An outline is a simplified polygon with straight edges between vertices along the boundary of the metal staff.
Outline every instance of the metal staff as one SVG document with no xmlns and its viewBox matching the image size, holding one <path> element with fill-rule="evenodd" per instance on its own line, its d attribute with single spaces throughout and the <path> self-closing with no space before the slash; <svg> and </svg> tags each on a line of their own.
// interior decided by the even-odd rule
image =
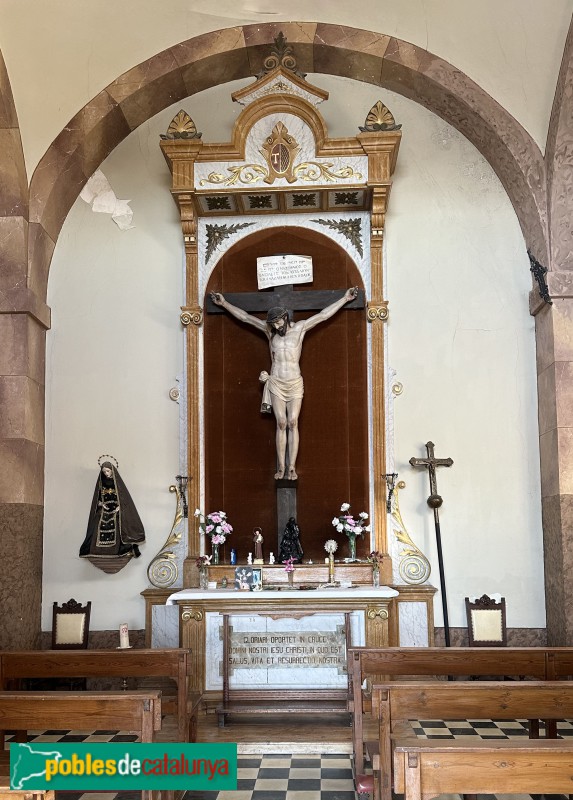
<svg viewBox="0 0 573 800">
<path fill-rule="evenodd" d="M 444 572 L 439 515 L 439 509 L 443 502 L 442 497 L 437 493 L 436 466 L 452 466 L 454 462 L 451 458 L 439 459 L 434 457 L 434 443 L 430 441 L 426 443 L 427 458 L 418 458 L 412 457 L 408 462 L 415 467 L 422 466 L 428 468 L 430 487 L 430 495 L 427 500 L 428 505 L 433 509 L 436 535 L 440 582 L 446 647 L 450 647 L 450 637 L 445 579 Z"/>
</svg>

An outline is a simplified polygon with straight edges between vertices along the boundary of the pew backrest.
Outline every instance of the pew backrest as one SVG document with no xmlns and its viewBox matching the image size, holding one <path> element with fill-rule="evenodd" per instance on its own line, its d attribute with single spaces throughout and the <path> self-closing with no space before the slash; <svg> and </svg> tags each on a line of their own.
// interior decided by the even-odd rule
<svg viewBox="0 0 573 800">
<path fill-rule="evenodd" d="M 392 766 L 392 735 L 398 728 L 402 731 L 405 721 L 419 719 L 451 720 L 480 719 L 510 720 L 519 719 L 532 719 L 559 720 L 573 716 L 573 684 L 568 682 L 528 682 L 474 682 L 390 683 L 372 686 L 372 705 L 379 718 L 379 771 L 381 778 L 381 793 L 383 798 L 390 798 Z"/>
<path fill-rule="evenodd" d="M 161 730 L 161 692 L 139 690 L 132 692 L 11 692 L 0 692 L 0 731 L 12 730 L 21 731 L 51 729 L 71 729 L 81 731 L 91 731 L 101 729 L 119 730 L 137 732 L 143 742 L 153 742 L 157 731 Z"/>
<path fill-rule="evenodd" d="M 541 680 L 546 678 L 546 664 L 545 651 L 541 648 L 449 648 L 445 647 L 427 648 L 348 648 L 348 665 L 351 688 L 350 709 L 353 714 L 353 746 L 356 773 L 363 773 L 363 728 L 362 717 L 364 710 L 362 686 L 365 680 L 383 681 L 406 676 L 476 676 L 483 677 L 496 676 L 529 677 Z"/>
<path fill-rule="evenodd" d="M 169 678 L 175 681 L 177 688 L 175 704 L 169 697 L 163 697 L 163 713 L 176 713 L 180 741 L 186 741 L 188 736 L 187 703 L 191 665 L 190 649 L 74 650 L 4 651 L 0 653 L 0 688 L 5 689 L 9 681 L 30 678 L 114 678 Z"/>
<path fill-rule="evenodd" d="M 568 794 L 573 778 L 573 743 L 569 741 L 547 740 L 521 740 L 514 741 L 462 743 L 458 742 L 429 742 L 421 745 L 397 743 L 394 752 L 394 786 L 396 794 L 405 794 L 405 800 L 419 800 L 443 794 L 538 794 Z"/>
<path fill-rule="evenodd" d="M 573 717 L 573 684 L 569 682 L 549 681 L 506 682 L 497 681 L 479 683 L 475 682 L 395 683 L 372 686 L 372 707 L 382 713 L 385 708 L 391 724 L 400 720 L 423 719 L 496 719 L 505 720 L 537 718 L 558 720 Z"/>
</svg>

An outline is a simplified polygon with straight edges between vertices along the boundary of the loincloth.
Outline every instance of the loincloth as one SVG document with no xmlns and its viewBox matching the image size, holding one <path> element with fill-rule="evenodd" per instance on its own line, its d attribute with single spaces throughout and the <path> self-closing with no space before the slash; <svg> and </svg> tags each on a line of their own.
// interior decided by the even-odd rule
<svg viewBox="0 0 573 800">
<path fill-rule="evenodd" d="M 302 399 L 304 392 L 304 387 L 302 375 L 292 379 L 284 380 L 269 374 L 264 383 L 263 394 L 261 408 L 261 412 L 266 413 L 271 413 L 272 409 L 271 394 L 286 402 L 296 399 Z"/>
</svg>

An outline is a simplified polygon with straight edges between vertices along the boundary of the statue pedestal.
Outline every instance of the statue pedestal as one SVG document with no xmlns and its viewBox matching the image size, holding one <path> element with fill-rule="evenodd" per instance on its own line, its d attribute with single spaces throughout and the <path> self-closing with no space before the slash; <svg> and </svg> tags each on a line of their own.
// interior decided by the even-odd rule
<svg viewBox="0 0 573 800">
<path fill-rule="evenodd" d="M 286 525 L 291 517 L 297 518 L 297 490 L 298 480 L 291 480 L 281 479 L 275 481 L 276 489 L 277 529 L 277 549 L 280 548 L 281 541 Z"/>
</svg>

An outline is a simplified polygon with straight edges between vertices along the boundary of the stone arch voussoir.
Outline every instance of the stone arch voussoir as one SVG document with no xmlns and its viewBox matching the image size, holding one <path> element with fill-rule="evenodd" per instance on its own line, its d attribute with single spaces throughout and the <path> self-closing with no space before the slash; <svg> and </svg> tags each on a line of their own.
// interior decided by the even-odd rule
<svg viewBox="0 0 573 800">
<path fill-rule="evenodd" d="M 172 104 L 207 88 L 258 73 L 275 37 L 282 30 L 294 49 L 300 70 L 356 79 L 395 91 L 425 106 L 455 127 L 478 148 L 499 176 L 514 206 L 528 247 L 544 262 L 547 255 L 546 183 L 543 156 L 534 141 L 512 116 L 463 73 L 440 58 L 409 43 L 382 34 L 331 24 L 290 22 L 235 27 L 208 33 L 177 44 L 121 75 L 80 110 L 50 146 L 35 170 L 30 186 L 30 222 L 29 273 L 45 294 L 49 264 L 62 224 L 86 180 L 121 141 L 139 125 Z"/>
</svg>

